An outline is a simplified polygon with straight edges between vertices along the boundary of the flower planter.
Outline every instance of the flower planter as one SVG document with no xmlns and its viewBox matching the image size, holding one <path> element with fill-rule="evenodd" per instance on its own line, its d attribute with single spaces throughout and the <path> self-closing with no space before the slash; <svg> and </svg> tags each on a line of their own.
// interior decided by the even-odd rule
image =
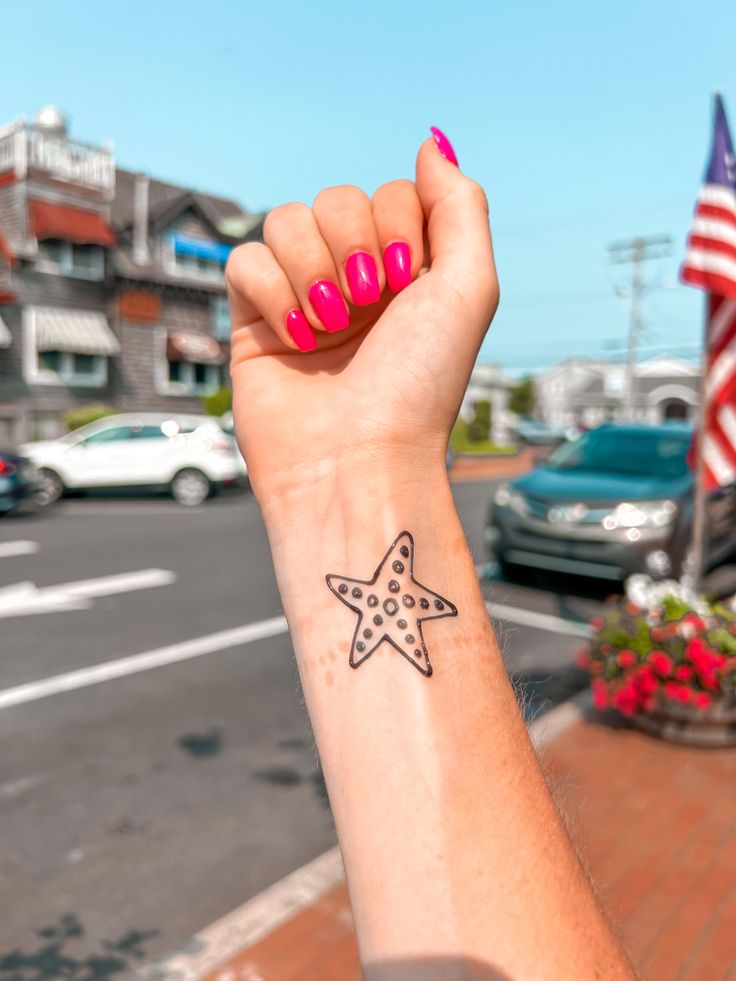
<svg viewBox="0 0 736 981">
<path fill-rule="evenodd" d="M 682 704 L 658 695 L 652 708 L 647 711 L 634 715 L 630 719 L 631 723 L 644 732 L 674 743 L 691 746 L 716 748 L 736 745 L 736 698 L 729 696 L 716 696 L 709 708 L 701 709 L 688 704 Z"/>
</svg>

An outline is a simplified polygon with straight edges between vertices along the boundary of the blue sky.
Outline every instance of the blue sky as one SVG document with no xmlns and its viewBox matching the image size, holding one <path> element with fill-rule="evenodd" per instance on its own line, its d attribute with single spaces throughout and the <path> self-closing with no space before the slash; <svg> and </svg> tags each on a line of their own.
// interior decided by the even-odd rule
<svg viewBox="0 0 736 981">
<path fill-rule="evenodd" d="M 389 0 L 370 3 L 222 2 L 215 4 L 129 0 L 125 4 L 32 2 L 5 11 L 0 123 L 54 102 L 72 117 L 72 134 L 91 141 L 113 138 L 120 165 L 234 197 L 254 211 L 288 200 L 310 201 L 322 186 L 350 181 L 371 191 L 386 179 L 412 175 L 414 155 L 430 124 L 440 125 L 452 139 L 464 170 L 485 185 L 490 197 L 503 304 L 480 355 L 516 374 L 571 356 L 594 356 L 623 350 L 627 326 L 627 304 L 614 291 L 626 271 L 606 264 L 607 243 L 639 234 L 672 234 L 673 257 L 649 264 L 646 273 L 654 285 L 645 302 L 644 354 L 664 351 L 697 357 L 702 328 L 702 300 L 696 290 L 673 285 L 709 142 L 711 92 L 719 86 L 736 113 L 736 10 L 714 2 L 527 3 Z"/>
</svg>

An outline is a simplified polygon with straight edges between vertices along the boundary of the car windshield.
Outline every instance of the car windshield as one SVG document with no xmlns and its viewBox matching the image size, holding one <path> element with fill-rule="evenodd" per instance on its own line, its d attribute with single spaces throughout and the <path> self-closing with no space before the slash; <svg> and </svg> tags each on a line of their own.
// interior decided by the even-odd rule
<svg viewBox="0 0 736 981">
<path fill-rule="evenodd" d="M 549 458 L 548 467 L 558 470 L 579 470 L 670 477 L 682 477 L 688 472 L 687 457 L 689 438 L 686 433 L 640 432 L 608 430 L 594 430 L 573 441 L 565 442 Z"/>
</svg>

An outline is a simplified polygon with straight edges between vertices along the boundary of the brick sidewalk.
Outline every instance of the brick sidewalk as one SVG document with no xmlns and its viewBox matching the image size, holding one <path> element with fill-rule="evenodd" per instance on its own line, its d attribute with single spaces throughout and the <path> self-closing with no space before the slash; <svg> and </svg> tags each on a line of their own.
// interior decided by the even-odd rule
<svg viewBox="0 0 736 981">
<path fill-rule="evenodd" d="M 736 977 L 736 750 L 694 750 L 672 746 L 615 723 L 610 726 L 583 718 L 557 736 L 542 752 L 545 768 L 578 847 L 589 868 L 599 894 L 645 981 L 710 981 Z M 360 973 L 346 888 L 340 883 L 265 937 L 206 976 L 210 981 L 359 981 Z"/>
</svg>

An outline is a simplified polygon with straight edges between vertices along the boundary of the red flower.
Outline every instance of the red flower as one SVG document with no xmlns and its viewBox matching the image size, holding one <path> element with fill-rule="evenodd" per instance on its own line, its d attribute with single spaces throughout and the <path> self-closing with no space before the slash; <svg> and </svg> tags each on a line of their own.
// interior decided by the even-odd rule
<svg viewBox="0 0 736 981">
<path fill-rule="evenodd" d="M 576 663 L 579 668 L 583 669 L 587 669 L 591 660 L 589 651 L 587 647 L 581 647 L 576 656 Z"/>
<path fill-rule="evenodd" d="M 599 675 L 603 672 L 604 666 L 602 662 L 594 660 L 592 660 L 589 667 L 591 674 Z"/>
<path fill-rule="evenodd" d="M 662 677 L 667 677 L 671 674 L 673 666 L 672 660 L 668 654 L 661 650 L 653 650 L 647 656 L 647 660 L 654 671 Z"/>
<path fill-rule="evenodd" d="M 614 705 L 622 715 L 629 717 L 635 714 L 640 707 L 640 701 L 638 693 L 634 685 L 629 683 L 622 686 L 614 693 L 612 701 Z"/>
<path fill-rule="evenodd" d="M 595 633 L 603 629 L 605 624 L 603 617 L 593 617 L 590 622 L 590 627 Z"/>
<path fill-rule="evenodd" d="M 712 700 L 710 695 L 704 692 L 696 692 L 693 697 L 693 705 L 699 709 L 708 709 L 712 703 Z"/>
<path fill-rule="evenodd" d="M 689 702 L 691 697 L 691 689 L 684 685 L 681 685 L 673 681 L 667 681 L 664 686 L 664 691 L 667 698 L 685 703 Z"/>
<path fill-rule="evenodd" d="M 598 709 L 605 709 L 608 705 L 608 695 L 606 683 L 601 679 L 594 679 L 591 686 L 592 688 L 594 706 Z"/>
<path fill-rule="evenodd" d="M 681 623 L 697 631 L 702 631 L 706 629 L 706 622 L 702 617 L 695 613 L 689 613 L 682 617 Z"/>
<path fill-rule="evenodd" d="M 641 695 L 646 698 L 649 698 L 659 686 L 659 681 L 648 665 L 640 665 L 635 675 L 635 683 Z"/>
<path fill-rule="evenodd" d="M 675 668 L 674 675 L 678 680 L 685 682 L 691 681 L 694 676 L 694 670 L 690 665 L 682 664 Z"/>
<path fill-rule="evenodd" d="M 611 644 L 607 642 L 604 642 L 599 645 L 600 646 L 600 650 L 603 655 L 607 655 L 611 653 L 613 649 Z"/>
<path fill-rule="evenodd" d="M 638 615 L 641 611 L 639 607 L 634 603 L 630 601 L 626 603 L 625 608 L 626 612 L 632 616 Z"/>
<path fill-rule="evenodd" d="M 652 626 L 650 633 L 651 638 L 654 642 L 659 643 L 666 639 L 666 632 L 663 627 L 659 626 Z"/>
<path fill-rule="evenodd" d="M 626 668 L 631 667 L 637 663 L 637 657 L 634 651 L 629 649 L 622 649 L 618 654 L 616 659 L 620 668 Z"/>
</svg>

